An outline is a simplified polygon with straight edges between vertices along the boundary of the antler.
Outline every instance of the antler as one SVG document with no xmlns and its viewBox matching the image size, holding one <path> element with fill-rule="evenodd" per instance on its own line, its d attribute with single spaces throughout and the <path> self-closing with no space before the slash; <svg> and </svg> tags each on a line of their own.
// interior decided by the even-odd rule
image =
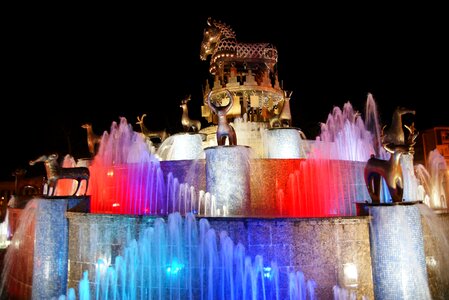
<svg viewBox="0 0 449 300">
<path fill-rule="evenodd" d="M 404 125 L 404 126 L 409 132 L 409 133 L 406 144 L 409 148 L 410 153 L 414 154 L 414 146 L 416 143 L 416 139 L 419 134 L 419 133 L 416 129 L 413 122 L 410 126 Z"/>
<path fill-rule="evenodd" d="M 137 121 L 136 124 L 143 124 L 143 121 L 146 116 L 146 114 L 143 114 L 139 119 L 139 116 L 137 116 L 138 123 Z"/>
<path fill-rule="evenodd" d="M 191 95 L 188 95 L 186 98 L 181 100 L 181 103 L 184 104 L 185 104 L 191 100 Z"/>
<path fill-rule="evenodd" d="M 224 111 L 225 113 L 229 112 L 233 104 L 233 96 L 231 92 L 229 90 L 225 89 L 225 92 L 227 96 L 230 100 L 229 103 L 224 106 L 217 106 L 211 101 L 211 97 L 213 93 L 213 91 L 211 91 L 209 92 L 207 102 L 212 111 L 218 115 L 219 110 L 220 111 Z"/>
<path fill-rule="evenodd" d="M 291 91 L 289 92 L 284 90 L 284 98 L 291 98 L 292 94 L 293 94 L 293 91 Z"/>
</svg>

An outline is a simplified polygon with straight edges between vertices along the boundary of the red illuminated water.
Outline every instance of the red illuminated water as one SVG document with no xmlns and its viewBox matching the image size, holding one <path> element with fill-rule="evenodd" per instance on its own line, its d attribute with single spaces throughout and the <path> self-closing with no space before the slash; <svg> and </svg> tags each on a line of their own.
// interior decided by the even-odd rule
<svg viewBox="0 0 449 300">
<path fill-rule="evenodd" d="M 161 168 L 159 160 L 154 156 L 141 134 L 134 132 L 130 124 L 128 124 L 125 118 L 121 118 L 120 123 L 113 122 L 109 133 L 105 132 L 102 139 L 99 151 L 90 167 L 91 177 L 89 184 L 89 193 L 91 197 L 91 212 L 96 213 L 128 214 L 137 215 L 164 215 L 176 211 L 181 213 L 194 212 L 206 213 L 212 217 L 215 213 L 212 196 L 207 193 L 195 191 L 190 185 L 181 183 L 170 173 L 164 174 Z"/>
<path fill-rule="evenodd" d="M 69 179 L 59 179 L 57 185 L 55 195 L 62 196 L 71 195 L 75 192 L 76 186 L 77 185 L 76 181 Z M 71 168 L 76 166 L 76 164 L 75 160 L 72 156 L 68 155 L 67 154 L 64 158 L 62 165 L 63 168 Z"/>
<path fill-rule="evenodd" d="M 277 174 L 270 186 L 265 184 L 262 188 L 276 191 L 271 199 L 276 198 L 272 205 L 265 200 L 262 206 L 278 212 L 270 215 L 303 217 L 345 216 L 356 215 L 355 202 L 371 201 L 364 181 L 363 168 L 371 155 L 387 160 L 389 155 L 381 146 L 380 131 L 377 108 L 372 95 L 367 96 L 365 115 L 366 123 L 348 101 L 342 108 L 335 107 L 328 116 L 326 123 L 322 123 L 320 136 L 309 145 L 310 153 L 306 159 L 292 159 L 292 168 L 288 167 L 283 170 L 284 174 Z M 223 209 L 215 206 L 214 197 L 201 191 L 181 182 L 171 174 L 163 174 L 159 160 L 152 153 L 142 136 L 132 130 L 132 126 L 122 117 L 119 123 L 113 123 L 109 132 L 104 133 L 99 151 L 90 167 L 91 175 L 89 192 L 92 196 L 91 201 L 91 211 L 97 213 L 131 214 L 136 215 L 164 215 L 177 211 L 183 213 L 194 212 L 212 216 Z M 412 157 L 405 157 L 402 163 L 405 183 L 404 200 L 418 200 L 420 192 L 413 169 Z M 186 169 L 184 179 L 196 177 L 201 174 L 186 174 L 190 171 Z M 383 200 L 389 202 L 389 195 L 386 191 Z M 263 169 L 255 175 L 267 173 Z M 250 199 L 254 203 L 261 202 L 257 199 Z M 256 164 L 250 162 L 251 168 Z M 259 190 L 252 195 L 260 194 Z"/>
<path fill-rule="evenodd" d="M 366 118 L 370 127 L 369 131 L 359 113 L 355 111 L 349 102 L 345 103 L 342 109 L 335 107 L 329 115 L 326 122 L 321 124 L 321 133 L 311 147 L 311 151 L 307 160 L 301 161 L 300 167 L 289 175 L 287 184 L 283 187 L 278 185 L 277 200 L 282 210 L 282 215 L 313 217 L 336 216 L 345 216 L 356 215 L 355 202 L 364 202 L 370 199 L 364 182 L 363 171 L 364 165 L 371 155 L 376 153 L 386 157 L 386 151 L 380 148 L 380 126 L 377 120 L 378 116 L 377 108 L 371 95 L 368 95 L 366 107 Z"/>
<path fill-rule="evenodd" d="M 355 201 L 368 200 L 368 196 L 363 178 L 363 164 L 345 161 L 341 161 L 320 159 L 309 159 L 307 160 L 302 160 L 299 169 L 289 175 L 285 189 L 278 189 L 277 198 L 280 208 L 281 215 L 288 216 L 305 217 L 350 216 L 356 214 L 355 205 Z"/>
</svg>

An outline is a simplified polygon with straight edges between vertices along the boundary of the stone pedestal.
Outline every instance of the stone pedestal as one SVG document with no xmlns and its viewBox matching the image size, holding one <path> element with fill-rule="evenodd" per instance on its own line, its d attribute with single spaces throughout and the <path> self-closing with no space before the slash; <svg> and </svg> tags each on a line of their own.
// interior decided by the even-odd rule
<svg viewBox="0 0 449 300">
<path fill-rule="evenodd" d="M 67 204 L 67 200 L 62 200 L 40 199 L 35 224 L 35 242 L 34 253 L 32 299 L 48 299 L 66 294 L 67 284 L 67 263 L 68 241 L 68 234 L 67 221 L 65 214 Z"/>
<path fill-rule="evenodd" d="M 372 258 L 374 291 L 375 299 L 431 299 L 428 283 L 424 245 L 420 213 L 417 205 L 410 204 L 406 205 L 394 205 L 374 206 L 370 207 L 372 217 L 370 238 L 371 242 L 371 254 Z"/>
<path fill-rule="evenodd" d="M 193 160 L 200 159 L 204 158 L 204 154 L 202 146 L 203 134 L 184 133 L 180 133 L 172 136 L 167 139 L 161 146 L 157 153 L 163 160 Z"/>
<path fill-rule="evenodd" d="M 301 139 L 300 132 L 297 128 L 289 127 L 281 127 L 279 128 L 271 128 L 266 131 L 266 137 L 267 141 L 266 146 L 266 157 L 269 158 L 285 159 L 302 158 L 307 157 L 303 148 L 305 146 L 303 145 L 304 141 Z"/>
<path fill-rule="evenodd" d="M 210 147 L 205 149 L 206 157 L 206 190 L 216 197 L 216 209 L 219 209 L 222 214 L 230 216 L 241 216 L 246 214 L 250 206 L 250 163 L 249 159 L 250 151 L 249 147 L 236 145 L 238 146 L 222 146 Z"/>
<path fill-rule="evenodd" d="M 32 299 L 50 299 L 65 295 L 67 291 L 68 251 L 68 228 L 67 219 L 65 214 L 67 210 L 81 212 L 89 212 L 89 196 L 77 196 L 73 197 L 67 196 L 38 199 L 37 211 L 35 219 L 35 236 L 33 262 L 32 287 Z"/>
</svg>

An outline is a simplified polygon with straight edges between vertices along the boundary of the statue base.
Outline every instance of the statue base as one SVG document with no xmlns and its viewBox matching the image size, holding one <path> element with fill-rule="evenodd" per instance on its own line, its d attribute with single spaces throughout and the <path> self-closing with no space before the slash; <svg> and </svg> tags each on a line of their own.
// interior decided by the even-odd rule
<svg viewBox="0 0 449 300">
<path fill-rule="evenodd" d="M 47 200 L 52 200 L 57 201 L 66 200 L 67 202 L 67 211 L 74 212 L 86 213 L 90 213 L 90 201 L 91 197 L 90 195 L 74 196 L 47 196 L 45 195 L 40 198 Z"/>
<path fill-rule="evenodd" d="M 355 202 L 356 208 L 356 215 L 359 216 L 369 216 L 369 207 L 387 206 L 406 205 L 410 205 L 421 204 L 424 202 L 420 200 L 416 200 L 418 201 L 406 201 L 400 202 L 384 203 L 380 203 L 360 202 Z"/>
</svg>

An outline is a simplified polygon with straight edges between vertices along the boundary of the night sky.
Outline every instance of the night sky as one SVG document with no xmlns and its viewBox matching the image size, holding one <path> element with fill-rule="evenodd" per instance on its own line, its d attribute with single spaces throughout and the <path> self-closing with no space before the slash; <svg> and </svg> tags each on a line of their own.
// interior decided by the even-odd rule
<svg viewBox="0 0 449 300">
<path fill-rule="evenodd" d="M 421 11 L 409 12 L 404 10 L 388 13 L 367 12 L 333 15 L 303 10 L 297 13 L 256 14 L 222 15 L 212 14 L 175 16 L 167 17 L 165 22 L 158 22 L 151 14 L 135 16 L 131 14 L 86 14 L 41 18 L 23 25 L 20 17 L 11 27 L 14 31 L 3 44 L 9 54 L 3 56 L 3 88 L 1 110 L 1 134 L 0 179 L 12 180 L 11 172 L 21 166 L 33 171 L 26 163 L 40 155 L 56 152 L 61 156 L 69 153 L 78 158 L 88 156 L 85 130 L 80 125 L 89 121 L 97 135 L 109 129 L 112 122 L 122 116 L 135 125 L 137 115 L 147 113 L 146 126 L 151 129 L 167 128 L 171 134 L 181 131 L 179 102 L 186 95 L 191 94 L 190 115 L 191 119 L 200 119 L 201 92 L 206 79 L 210 79 L 208 72 L 209 62 L 199 60 L 200 45 L 207 18 L 211 16 L 228 24 L 235 30 L 239 42 L 269 42 L 275 44 L 279 52 L 278 71 L 285 90 L 293 90 L 291 104 L 294 126 L 301 128 L 310 140 L 319 134 L 318 122 L 324 122 L 334 106 L 341 106 L 349 100 L 358 111 L 363 111 L 367 93 L 372 93 L 378 105 L 382 124 L 388 124 L 394 109 L 400 106 L 416 109 L 415 126 L 420 130 L 441 126 L 449 126 L 448 99 L 446 93 L 448 65 L 446 18 Z M 203 127 L 208 125 L 203 118 Z"/>
</svg>

